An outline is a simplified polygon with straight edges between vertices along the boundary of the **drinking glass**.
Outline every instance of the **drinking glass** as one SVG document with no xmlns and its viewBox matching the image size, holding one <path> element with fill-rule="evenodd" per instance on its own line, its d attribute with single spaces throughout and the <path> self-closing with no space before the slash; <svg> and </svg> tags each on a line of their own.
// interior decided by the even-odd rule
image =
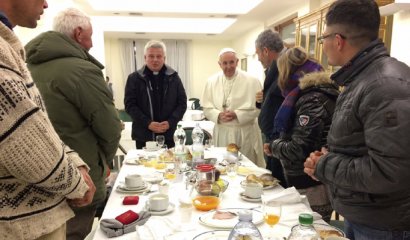
<svg viewBox="0 0 410 240">
<path fill-rule="evenodd" d="M 265 223 L 269 225 L 269 227 L 268 238 L 264 238 L 270 240 L 274 240 L 278 239 L 274 236 L 273 228 L 279 221 L 281 216 L 282 208 L 282 203 L 278 201 L 272 200 L 269 201 L 265 199 L 267 197 L 262 196 L 262 208 L 264 216 L 264 219 Z"/>
<path fill-rule="evenodd" d="M 231 161 L 230 163 L 229 161 L 226 167 L 226 171 L 227 175 L 231 178 L 235 178 L 237 175 L 237 173 L 238 165 L 236 161 Z"/>
<path fill-rule="evenodd" d="M 167 167 L 165 170 L 164 174 L 164 178 L 170 180 L 168 181 L 172 181 L 176 179 L 177 175 L 176 169 L 172 167 Z"/>
<path fill-rule="evenodd" d="M 156 137 L 156 141 L 159 148 L 161 149 L 165 142 L 165 138 L 164 135 L 157 135 Z"/>
</svg>

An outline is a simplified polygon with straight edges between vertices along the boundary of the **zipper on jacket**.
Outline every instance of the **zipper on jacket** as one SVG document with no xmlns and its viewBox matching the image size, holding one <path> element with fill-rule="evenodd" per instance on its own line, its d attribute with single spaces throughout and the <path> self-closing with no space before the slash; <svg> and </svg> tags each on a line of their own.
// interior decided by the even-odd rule
<svg viewBox="0 0 410 240">
<path fill-rule="evenodd" d="M 146 82 L 148 82 L 148 85 L 146 89 L 147 91 L 148 97 L 150 108 L 151 120 L 154 121 L 154 117 L 153 108 L 152 104 L 151 93 L 153 90 L 152 86 L 150 81 L 148 81 L 145 79 Z M 155 134 L 156 133 L 152 132 L 152 139 L 154 142 L 155 138 Z"/>
</svg>

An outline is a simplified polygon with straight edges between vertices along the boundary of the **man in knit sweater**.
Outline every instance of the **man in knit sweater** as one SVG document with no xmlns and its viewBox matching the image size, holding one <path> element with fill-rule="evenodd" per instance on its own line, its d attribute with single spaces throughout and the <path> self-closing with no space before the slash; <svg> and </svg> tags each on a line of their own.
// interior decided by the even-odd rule
<svg viewBox="0 0 410 240">
<path fill-rule="evenodd" d="M 13 31 L 13 27 L 17 25 L 30 28 L 35 28 L 38 20 L 44 9 L 49 6 L 45 0 L 1 0 L 0 5 L 0 239 L 11 239 L 15 240 L 24 239 L 65 239 L 65 222 L 74 216 L 69 204 L 73 206 L 85 206 L 91 202 L 96 188 L 88 174 L 88 167 L 77 154 L 65 146 L 56 133 L 49 120 L 39 93 L 25 65 L 25 53 L 22 45 Z"/>
</svg>

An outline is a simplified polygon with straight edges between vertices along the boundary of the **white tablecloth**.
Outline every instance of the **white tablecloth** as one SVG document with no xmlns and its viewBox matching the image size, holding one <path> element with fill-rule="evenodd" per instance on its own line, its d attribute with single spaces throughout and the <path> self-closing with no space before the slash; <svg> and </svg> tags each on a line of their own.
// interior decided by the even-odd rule
<svg viewBox="0 0 410 240">
<path fill-rule="evenodd" d="M 128 210 L 132 210 L 138 212 L 142 210 L 149 195 L 140 195 L 140 201 L 138 205 L 125 206 L 121 203 L 123 199 L 127 194 L 116 193 L 115 189 L 119 183 L 124 181 L 125 176 L 135 173 L 144 174 L 152 173 L 156 171 L 154 168 L 148 168 L 138 165 L 129 165 L 125 163 L 121 169 L 102 216 L 102 219 L 109 218 L 114 218 L 120 214 Z M 229 182 L 229 188 L 223 193 L 221 202 L 218 208 L 257 208 L 261 206 L 261 203 L 248 202 L 241 199 L 240 194 L 243 190 L 239 183 L 246 178 L 239 175 L 234 178 L 230 178 L 226 176 L 220 176 Z M 274 234 L 278 237 L 282 238 L 288 236 L 293 225 L 297 224 L 297 217 L 300 212 L 311 212 L 311 209 L 303 203 L 297 203 L 295 204 L 287 205 L 283 207 L 281 220 L 274 228 Z M 178 197 L 186 193 L 184 182 L 171 184 L 169 191 L 170 201 L 176 206 L 174 211 L 168 215 L 164 216 L 154 216 L 146 223 L 157 221 L 162 218 L 166 218 L 172 222 L 180 222 L 179 207 Z M 191 231 L 179 232 L 177 239 L 190 239 L 203 232 L 214 230 L 216 229 L 200 224 L 198 220 L 200 216 L 206 213 L 193 208 L 191 223 L 194 227 Z M 225 148 L 212 148 L 205 152 L 205 157 L 216 157 L 221 160 L 225 152 Z M 264 194 L 271 195 L 279 193 L 284 189 L 280 186 L 268 190 L 264 190 Z M 98 240 L 108 239 L 98 226 L 98 227 L 93 239 Z M 133 232 L 113 239 L 137 239 L 137 233 Z M 269 227 L 264 223 L 258 225 L 259 229 L 264 236 L 269 231 Z M 245 157 L 241 162 L 242 166 L 256 167 L 255 165 Z M 142 150 L 131 150 L 126 157 L 126 160 L 136 156 Z M 151 190 L 158 189 L 155 184 Z M 158 226 L 158 231 L 161 231 L 161 226 Z M 164 224 L 163 228 L 167 227 Z"/>
</svg>

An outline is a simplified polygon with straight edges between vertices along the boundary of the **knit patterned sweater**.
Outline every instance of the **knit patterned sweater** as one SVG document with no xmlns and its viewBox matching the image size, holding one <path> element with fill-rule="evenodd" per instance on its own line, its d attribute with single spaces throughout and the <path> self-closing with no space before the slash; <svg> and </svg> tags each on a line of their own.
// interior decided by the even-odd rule
<svg viewBox="0 0 410 240">
<path fill-rule="evenodd" d="M 46 114 L 42 100 L 38 91 L 34 84 L 24 61 L 25 55 L 24 49 L 15 34 L 5 24 L 0 23 L 0 239 L 34 239 L 51 232 L 58 228 L 74 215 L 65 199 L 81 198 L 88 188 L 76 166 L 85 165 L 77 154 L 66 147 L 59 138 L 52 126 Z"/>
</svg>

